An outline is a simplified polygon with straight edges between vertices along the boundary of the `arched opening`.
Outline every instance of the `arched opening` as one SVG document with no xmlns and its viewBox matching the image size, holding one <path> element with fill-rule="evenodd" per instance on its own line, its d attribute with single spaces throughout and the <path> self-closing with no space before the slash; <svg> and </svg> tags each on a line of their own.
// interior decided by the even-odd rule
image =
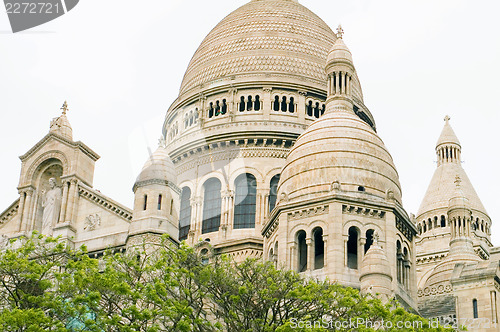
<svg viewBox="0 0 500 332">
<path fill-rule="evenodd" d="M 144 210 L 148 209 L 147 208 L 147 197 L 149 196 L 145 195 L 144 194 L 143 209 Z"/>
<path fill-rule="evenodd" d="M 366 255 L 366 253 L 369 249 L 373 243 L 373 239 L 374 231 L 373 229 L 370 229 L 366 231 L 366 241 L 364 247 L 364 252 Z"/>
<path fill-rule="evenodd" d="M 186 240 L 190 229 L 191 213 L 191 206 L 190 202 L 191 196 L 191 191 L 189 187 L 183 187 L 181 194 L 180 210 L 179 217 L 179 241 Z"/>
<path fill-rule="evenodd" d="M 278 95 L 277 97 L 276 95 L 273 103 L 273 110 L 275 111 L 279 111 L 280 104 L 279 99 Z"/>
<path fill-rule="evenodd" d="M 160 210 L 161 210 L 162 206 L 162 196 L 160 193 L 158 197 L 157 209 Z"/>
<path fill-rule="evenodd" d="M 276 174 L 271 180 L 270 184 L 269 201 L 269 212 L 271 212 L 274 208 L 276 204 L 277 198 L 277 190 L 280 177 L 280 174 Z"/>
<path fill-rule="evenodd" d="M 314 250 L 314 269 L 320 269 L 324 267 L 324 255 L 325 251 L 323 237 L 323 232 L 322 228 L 318 227 L 313 230 Z"/>
<path fill-rule="evenodd" d="M 223 99 L 222 102 L 222 108 L 221 113 L 222 115 L 226 114 L 227 110 L 227 104 L 226 99 Z"/>
<path fill-rule="evenodd" d="M 321 113 L 321 115 L 325 115 L 324 114 L 326 110 L 326 105 L 324 104 L 322 104 Z"/>
<path fill-rule="evenodd" d="M 302 272 L 306 271 L 307 267 L 307 252 L 306 235 L 305 231 L 301 230 L 301 231 L 297 232 L 296 239 L 297 243 L 298 261 L 298 267 L 297 271 Z"/>
<path fill-rule="evenodd" d="M 221 213 L 221 182 L 216 178 L 211 178 L 206 181 L 204 185 L 203 215 L 202 228 L 202 234 L 218 231 L 220 225 Z"/>
<path fill-rule="evenodd" d="M 260 109 L 260 105 L 261 107 L 260 102 L 261 104 L 260 100 L 260 96 L 258 95 L 255 96 L 254 109 L 255 111 L 259 111 Z"/>
<path fill-rule="evenodd" d="M 353 227 L 350 227 L 348 231 L 347 252 L 347 264 L 348 268 L 354 269 L 358 269 L 358 251 L 359 235 L 358 231 L 356 227 L 352 226 Z"/>
<path fill-rule="evenodd" d="M 441 227 L 445 227 L 446 225 L 446 220 L 444 215 L 442 215 L 440 221 Z"/>
<path fill-rule="evenodd" d="M 281 106 L 281 111 L 286 112 L 287 110 L 287 97 L 285 96 L 282 97 Z"/>
<path fill-rule="evenodd" d="M 312 101 L 309 101 L 306 108 L 307 114 L 309 116 L 313 116 L 313 107 L 312 103 L 313 105 Z"/>
<path fill-rule="evenodd" d="M 234 229 L 255 228 L 256 203 L 256 187 L 257 185 L 255 177 L 251 174 L 241 174 L 235 181 L 235 198 L 234 221 Z"/>
<path fill-rule="evenodd" d="M 320 109 L 319 102 L 316 102 L 315 104 L 314 113 L 314 117 L 319 118 L 320 114 Z"/>
<path fill-rule="evenodd" d="M 253 108 L 253 103 L 252 96 L 248 96 L 247 103 L 247 108 L 245 109 L 249 110 L 252 110 Z"/>
<path fill-rule="evenodd" d="M 294 98 L 292 97 L 290 97 L 289 106 L 289 111 L 290 113 L 294 113 L 295 109 L 295 107 Z"/>
<path fill-rule="evenodd" d="M 221 111 L 221 108 L 220 103 L 217 99 L 215 109 L 215 114 L 216 116 L 220 115 Z"/>
<path fill-rule="evenodd" d="M 403 262 L 403 255 L 401 242 L 398 239 L 396 245 L 397 249 L 396 251 L 397 267 L 397 280 L 401 285 L 403 278 L 402 279 Z"/>
<path fill-rule="evenodd" d="M 365 192 L 365 187 L 361 186 L 359 186 L 358 189 L 358 191 L 363 192 Z"/>
<path fill-rule="evenodd" d="M 209 263 L 209 253 L 208 249 L 205 248 L 200 251 L 201 261 L 202 265 L 205 265 Z"/>
<path fill-rule="evenodd" d="M 245 97 L 243 96 L 241 96 L 239 106 L 239 111 L 241 112 L 245 111 Z"/>
<path fill-rule="evenodd" d="M 276 241 L 274 248 L 274 255 L 275 255 L 274 257 L 275 267 L 279 266 L 278 265 L 278 241 Z"/>
<path fill-rule="evenodd" d="M 210 102 L 209 105 L 209 118 L 212 118 L 214 115 L 214 111 L 213 102 Z"/>
<path fill-rule="evenodd" d="M 403 250 L 403 269 L 402 274 L 403 272 L 403 278 L 402 282 L 405 288 L 408 289 L 409 289 L 410 283 L 410 279 L 409 281 L 410 275 L 410 261 L 409 252 L 407 248 L 405 247 Z"/>
<path fill-rule="evenodd" d="M 478 303 L 477 299 L 473 299 L 472 303 L 473 307 L 473 317 L 474 319 L 479 318 L 478 315 Z"/>
</svg>

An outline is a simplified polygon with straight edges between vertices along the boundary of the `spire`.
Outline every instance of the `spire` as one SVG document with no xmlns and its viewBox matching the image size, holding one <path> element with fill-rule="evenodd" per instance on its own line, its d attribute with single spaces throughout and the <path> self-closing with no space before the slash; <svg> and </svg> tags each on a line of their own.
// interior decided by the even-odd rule
<svg viewBox="0 0 500 332">
<path fill-rule="evenodd" d="M 337 30 L 335 43 L 329 53 L 327 59 L 326 68 L 326 72 L 328 76 L 327 99 L 327 103 L 332 100 L 335 100 L 336 106 L 341 106 L 351 110 L 353 106 L 352 95 L 352 86 L 355 81 L 355 69 L 353 64 L 352 55 L 350 51 L 343 41 L 344 30 L 340 24 L 337 29 Z"/>
<path fill-rule="evenodd" d="M 444 127 L 438 140 L 436 144 L 436 150 L 438 161 L 438 166 L 444 163 L 452 162 L 455 163 L 460 163 L 461 151 L 461 147 L 460 143 L 449 122 L 451 118 L 447 115 L 444 119 L 445 123 Z"/>
<path fill-rule="evenodd" d="M 51 120 L 49 133 L 53 133 L 70 140 L 71 141 L 73 140 L 72 135 L 72 128 L 66 116 L 66 114 L 69 109 L 66 101 L 65 101 L 60 109 L 62 110 L 62 114 L 58 117 Z"/>
</svg>

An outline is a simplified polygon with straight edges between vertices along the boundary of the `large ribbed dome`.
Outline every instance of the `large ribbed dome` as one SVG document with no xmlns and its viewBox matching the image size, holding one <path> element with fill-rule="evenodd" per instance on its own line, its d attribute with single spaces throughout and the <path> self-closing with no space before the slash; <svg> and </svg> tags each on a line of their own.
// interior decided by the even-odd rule
<svg viewBox="0 0 500 332">
<path fill-rule="evenodd" d="M 325 89 L 326 83 L 325 65 L 328 53 L 336 39 L 335 35 L 325 22 L 312 12 L 294 0 L 254 0 L 236 10 L 223 19 L 206 37 L 194 55 L 185 74 L 180 90 L 180 96 L 191 90 L 223 85 L 234 82 L 258 82 L 269 81 L 271 77 L 276 81 L 296 80 L 306 81 L 318 88 Z"/>
<path fill-rule="evenodd" d="M 297 140 L 295 145 L 288 155 L 286 165 L 282 171 L 280 184 L 278 190 L 281 197 L 283 193 L 292 201 L 318 197 L 329 193 L 332 189 L 332 183 L 339 181 L 342 190 L 361 195 L 374 195 L 384 199 L 388 191 L 392 191 L 396 200 L 401 202 L 401 191 L 398 175 L 391 156 L 378 136 L 371 127 L 361 120 L 350 110 L 327 110 L 327 113 L 313 123 Z M 365 192 L 356 192 L 364 188 Z"/>
</svg>

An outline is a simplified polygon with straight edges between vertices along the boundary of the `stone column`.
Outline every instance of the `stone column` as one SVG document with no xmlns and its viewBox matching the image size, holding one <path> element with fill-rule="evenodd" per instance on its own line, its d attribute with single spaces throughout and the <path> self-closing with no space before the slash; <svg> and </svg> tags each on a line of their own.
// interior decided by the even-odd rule
<svg viewBox="0 0 500 332">
<path fill-rule="evenodd" d="M 297 110 L 299 123 L 305 124 L 306 108 L 306 98 L 307 92 L 303 91 L 298 91 Z"/>
<path fill-rule="evenodd" d="M 335 84 L 335 95 L 339 94 L 340 92 L 340 87 L 339 83 L 340 77 L 340 72 L 336 73 L 335 74 L 335 79 L 336 77 Z"/>
<path fill-rule="evenodd" d="M 306 271 L 310 271 L 314 269 L 314 257 L 313 242 L 311 238 L 306 238 L 307 252 L 307 264 Z"/>
<path fill-rule="evenodd" d="M 298 269 L 298 259 L 296 254 L 297 250 L 296 246 L 294 242 L 292 242 L 292 244 L 288 247 L 290 248 L 289 255 L 289 266 L 290 270 L 297 271 Z"/>
<path fill-rule="evenodd" d="M 69 183 L 65 181 L 63 183 L 63 192 L 61 205 L 61 209 L 60 213 L 59 222 L 65 222 L 67 204 L 68 196 L 68 189 Z"/>
<path fill-rule="evenodd" d="M 267 192 L 264 196 L 264 220 L 267 220 L 269 217 L 270 210 L 269 209 L 269 195 Z"/>
<path fill-rule="evenodd" d="M 33 193 L 34 193 L 32 189 L 27 189 L 26 192 L 26 196 L 24 205 L 23 218 L 23 225 L 24 223 L 23 230 L 25 231 L 29 231 L 31 226 L 31 209 L 33 198 Z"/>
<path fill-rule="evenodd" d="M 327 266 L 327 262 L 328 262 L 327 258 L 328 258 L 327 254 L 328 242 L 328 235 L 325 235 L 325 233 L 322 237 L 324 244 L 324 249 L 323 268 L 326 268 Z"/>
<path fill-rule="evenodd" d="M 22 231 L 23 221 L 24 208 L 25 200 L 25 193 L 24 191 L 20 191 L 19 193 L 20 195 L 18 211 L 20 217 L 19 218 L 19 226 L 18 231 L 20 232 Z"/>
<path fill-rule="evenodd" d="M 264 87 L 263 90 L 262 102 L 263 104 L 262 106 L 263 118 L 269 121 L 271 112 L 272 104 L 272 88 L 268 87 Z"/>
<path fill-rule="evenodd" d="M 351 80 L 351 78 L 347 73 L 346 78 L 346 93 L 347 95 L 351 95 L 351 84 L 350 86 Z"/>
</svg>

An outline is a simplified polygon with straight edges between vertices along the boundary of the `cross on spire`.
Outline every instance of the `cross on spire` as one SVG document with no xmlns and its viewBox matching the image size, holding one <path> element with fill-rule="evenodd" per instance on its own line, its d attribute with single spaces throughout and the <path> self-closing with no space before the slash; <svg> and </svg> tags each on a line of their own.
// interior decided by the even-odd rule
<svg viewBox="0 0 500 332">
<path fill-rule="evenodd" d="M 69 109 L 67 103 L 67 101 L 64 101 L 63 106 L 62 104 L 61 110 L 63 110 L 62 114 L 65 115 L 66 115 L 66 113 Z"/>
<path fill-rule="evenodd" d="M 444 120 L 446 123 L 447 125 L 448 123 L 451 118 L 447 115 L 446 115 L 444 119 Z"/>
<path fill-rule="evenodd" d="M 341 40 L 344 33 L 344 31 L 341 25 L 339 23 L 339 26 L 338 26 L 336 35 L 338 39 L 339 37 Z"/>
</svg>

